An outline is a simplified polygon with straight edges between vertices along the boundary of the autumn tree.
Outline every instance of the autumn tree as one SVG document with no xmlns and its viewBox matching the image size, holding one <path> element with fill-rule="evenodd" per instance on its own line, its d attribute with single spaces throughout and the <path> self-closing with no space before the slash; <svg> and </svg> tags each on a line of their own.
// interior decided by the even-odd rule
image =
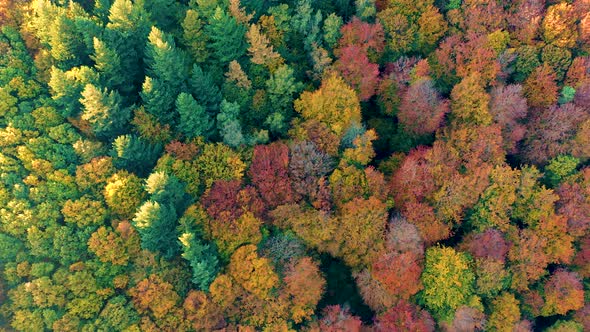
<svg viewBox="0 0 590 332">
<path fill-rule="evenodd" d="M 250 45 L 248 51 L 251 56 L 252 63 L 273 67 L 277 66 L 281 61 L 281 55 L 274 51 L 272 46 L 268 38 L 261 30 L 259 25 L 255 24 L 251 24 L 249 30 L 246 32 L 246 36 Z"/>
<path fill-rule="evenodd" d="M 557 314 L 563 315 L 572 310 L 576 310 L 582 308 L 584 304 L 584 293 L 582 284 L 579 276 L 574 272 L 569 272 L 565 270 L 556 270 L 551 276 L 544 285 L 545 295 L 545 303 L 540 313 L 544 316 L 549 316 Z"/>
<path fill-rule="evenodd" d="M 489 111 L 489 102 L 490 98 L 481 84 L 481 78 L 477 75 L 471 75 L 463 80 L 452 89 L 451 96 L 451 115 L 453 122 L 457 125 L 465 124 L 472 125 L 486 125 L 491 123 L 492 117 Z"/>
<path fill-rule="evenodd" d="M 323 310 L 323 314 L 320 320 L 320 331 L 326 331 L 330 332 L 345 331 L 358 332 L 361 330 L 362 322 L 359 317 L 355 316 L 350 313 L 348 309 L 343 308 L 338 305 L 332 305 L 327 307 Z"/>
<path fill-rule="evenodd" d="M 576 16 L 572 5 L 567 3 L 560 3 L 550 6 L 547 10 L 542 23 L 543 39 L 549 44 L 553 44 L 556 46 L 570 48 L 574 46 L 577 38 L 577 30 L 575 27 Z"/>
<path fill-rule="evenodd" d="M 151 313 L 156 318 L 162 318 L 176 306 L 180 300 L 180 298 L 174 290 L 172 285 L 162 280 L 159 276 L 152 274 L 147 278 L 142 280 L 133 288 L 128 291 L 132 299 L 133 304 L 140 313 Z"/>
<path fill-rule="evenodd" d="M 274 272 L 268 259 L 259 257 L 257 253 L 255 245 L 247 245 L 241 247 L 232 255 L 229 267 L 229 274 L 246 290 L 252 293 L 261 299 L 269 299 L 271 290 L 278 285 L 279 280 L 277 276 Z"/>
<path fill-rule="evenodd" d="M 267 146 L 255 146 L 249 173 L 253 183 L 258 189 L 262 197 L 265 201 L 268 207 L 272 208 L 283 204 L 292 202 L 294 199 L 294 194 L 289 176 L 289 147 L 281 143 L 274 143 Z"/>
<path fill-rule="evenodd" d="M 526 129 L 523 123 L 522 123 L 527 114 L 527 102 L 523 95 L 522 86 L 518 85 L 508 85 L 506 86 L 498 86 L 491 89 L 490 96 L 490 104 L 489 111 L 493 118 L 494 122 L 500 125 L 502 129 L 502 135 L 505 149 L 509 153 L 513 153 L 517 152 L 517 144 L 525 137 Z"/>
<path fill-rule="evenodd" d="M 434 83 L 431 79 L 425 78 L 412 83 L 402 98 L 397 115 L 399 120 L 403 124 L 404 129 L 416 134 L 429 134 L 435 132 L 443 123 L 445 114 L 449 111 L 449 103 L 441 98 L 440 94 L 435 90 Z"/>
<path fill-rule="evenodd" d="M 110 177 L 104 189 L 104 197 L 107 205 L 115 214 L 124 218 L 129 218 L 134 215 L 136 209 L 138 208 L 146 194 L 143 189 L 143 185 L 140 179 L 136 175 L 123 171 L 119 171 Z"/>
<path fill-rule="evenodd" d="M 315 120 L 326 125 L 333 133 L 339 137 L 349 128 L 351 124 L 360 122 L 360 109 L 359 100 L 354 91 L 336 74 L 333 73 L 324 79 L 320 88 L 314 92 L 307 91 L 302 93 L 299 99 L 295 100 L 295 110 L 301 114 L 305 120 Z"/>
<path fill-rule="evenodd" d="M 488 320 L 488 328 L 492 331 L 505 331 L 514 329 L 516 324 L 519 322 L 521 313 L 520 314 L 519 302 L 513 294 L 505 292 L 494 299 L 491 306 L 491 313 Z"/>
<path fill-rule="evenodd" d="M 435 330 L 435 323 L 430 314 L 425 310 L 409 302 L 402 300 L 393 307 L 377 316 L 375 324 L 376 330 L 381 332 L 390 331 L 411 332 L 409 331 L 424 332 L 431 332 Z"/>
<path fill-rule="evenodd" d="M 473 283 L 475 279 L 475 275 L 470 268 L 470 259 L 468 255 L 460 252 L 456 252 L 453 248 L 445 247 L 432 247 L 426 250 L 424 271 L 421 277 L 424 288 L 422 296 L 422 300 L 425 306 L 431 310 L 441 321 L 451 321 L 457 308 L 462 305 L 466 305 L 473 301 Z"/>
<path fill-rule="evenodd" d="M 529 105 L 533 107 L 548 107 L 555 103 L 557 99 L 558 88 L 556 82 L 556 76 L 552 69 L 546 63 L 544 65 L 537 67 L 526 80 L 524 83 L 523 91 L 524 95 L 527 99 Z"/>
<path fill-rule="evenodd" d="M 372 265 L 372 276 L 383 285 L 386 291 L 393 295 L 398 299 L 408 300 L 413 295 L 423 288 L 420 279 L 420 275 L 422 271 L 422 256 L 411 251 L 397 254 L 388 254 L 380 256 Z"/>
<path fill-rule="evenodd" d="M 292 307 L 291 312 L 291 316 L 294 322 L 298 323 L 305 319 L 309 318 L 313 314 L 315 309 L 323 294 L 326 283 L 320 272 L 318 264 L 309 257 L 304 257 L 296 261 L 293 260 L 286 270 L 284 280 L 286 288 L 286 292 L 289 294 Z"/>
<path fill-rule="evenodd" d="M 379 69 L 378 65 L 370 62 L 365 51 L 361 47 L 354 45 L 344 47 L 339 50 L 340 56 L 335 65 L 338 71 L 351 87 L 355 89 L 361 101 L 365 101 L 372 97 L 375 93 L 379 80 Z"/>
</svg>

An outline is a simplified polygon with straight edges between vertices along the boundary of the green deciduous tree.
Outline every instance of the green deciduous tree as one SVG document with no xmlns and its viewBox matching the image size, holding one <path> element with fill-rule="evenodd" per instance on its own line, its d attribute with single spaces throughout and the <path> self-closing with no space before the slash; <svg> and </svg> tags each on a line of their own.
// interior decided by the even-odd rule
<svg viewBox="0 0 590 332">
<path fill-rule="evenodd" d="M 449 321 L 453 318 L 455 310 L 462 305 L 467 305 L 474 300 L 473 287 L 475 276 L 470 268 L 471 260 L 468 255 L 460 252 L 456 252 L 453 248 L 445 247 L 432 247 L 426 250 L 424 271 L 421 277 L 424 287 L 421 297 L 424 304 L 438 319 L 445 321 Z"/>
</svg>

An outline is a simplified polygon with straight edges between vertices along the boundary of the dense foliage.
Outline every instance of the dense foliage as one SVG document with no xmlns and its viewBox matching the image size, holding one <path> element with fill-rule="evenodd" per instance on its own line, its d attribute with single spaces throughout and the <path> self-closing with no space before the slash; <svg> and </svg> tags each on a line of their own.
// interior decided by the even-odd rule
<svg viewBox="0 0 590 332">
<path fill-rule="evenodd" d="M 13 331 L 456 331 L 590 331 L 590 2 L 583 0 L 273 0 L 0 0 L 0 330 Z"/>
</svg>

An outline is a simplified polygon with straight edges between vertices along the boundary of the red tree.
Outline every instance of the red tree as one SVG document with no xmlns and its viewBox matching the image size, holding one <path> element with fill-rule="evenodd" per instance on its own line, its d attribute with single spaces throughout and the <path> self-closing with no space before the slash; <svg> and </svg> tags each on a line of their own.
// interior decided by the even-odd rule
<svg viewBox="0 0 590 332">
<path fill-rule="evenodd" d="M 246 211 L 252 212 L 255 216 L 260 217 L 264 209 L 264 205 L 254 187 L 248 186 L 242 189 L 241 181 L 237 180 L 225 181 L 227 180 L 220 180 L 215 182 L 210 190 L 201 198 L 201 202 L 205 208 L 210 217 L 215 219 L 232 221 L 237 219 Z"/>
<path fill-rule="evenodd" d="M 581 239 L 579 245 L 579 249 L 575 256 L 573 260 L 573 264 L 576 268 L 576 270 L 579 274 L 585 278 L 590 278 L 590 235 L 586 235 L 585 237 Z"/>
<path fill-rule="evenodd" d="M 526 127 L 520 122 L 527 116 L 527 104 L 522 92 L 522 86 L 518 85 L 496 86 L 491 91 L 490 96 L 491 98 L 489 112 L 493 117 L 495 122 L 501 126 L 502 130 L 502 135 L 504 143 L 504 147 L 508 153 L 516 153 L 517 143 L 523 139 L 526 132 Z"/>
<path fill-rule="evenodd" d="M 541 310 L 541 314 L 544 316 L 548 316 L 556 314 L 565 315 L 568 311 L 581 309 L 584 305 L 584 292 L 581 280 L 577 273 L 559 269 L 555 272 L 544 285 L 545 295 L 545 304 Z"/>
<path fill-rule="evenodd" d="M 391 331 L 402 332 L 433 332 L 435 326 L 434 321 L 428 312 L 415 305 L 402 300 L 395 306 L 378 316 L 375 323 L 375 329 L 379 332 L 387 332 Z"/>
<path fill-rule="evenodd" d="M 361 330 L 362 323 L 359 317 L 351 315 L 347 309 L 343 308 L 338 305 L 333 305 L 331 306 L 327 306 L 323 311 L 323 316 L 320 320 L 320 331 L 327 332 L 357 332 Z"/>
<path fill-rule="evenodd" d="M 351 46 L 346 46 L 340 50 L 340 57 L 335 64 L 337 69 L 348 84 L 355 89 L 361 100 L 367 100 L 375 94 L 379 81 L 379 65 L 370 62 L 367 55 L 367 51 L 360 46 L 356 45 L 349 45 Z"/>
<path fill-rule="evenodd" d="M 563 183 L 556 191 L 560 198 L 556 205 L 559 213 L 567 218 L 568 228 L 568 233 L 574 236 L 581 236 L 585 234 L 590 227 L 590 168 L 584 168 L 580 173 L 579 180 L 570 182 Z"/>
<path fill-rule="evenodd" d="M 449 104 L 447 100 L 443 100 L 434 86 L 434 82 L 430 79 L 421 79 L 411 84 L 403 97 L 399 107 L 398 118 L 400 122 L 404 125 L 404 128 L 413 133 L 420 134 L 427 134 L 432 133 L 440 127 L 444 119 L 445 114 L 449 111 Z"/>
<path fill-rule="evenodd" d="M 397 254 L 389 254 L 383 255 L 373 263 L 372 273 L 375 279 L 379 281 L 386 289 L 390 293 L 399 298 L 406 299 L 418 292 L 423 287 L 420 281 L 420 277 L 422 270 L 422 256 L 412 252 Z"/>
<path fill-rule="evenodd" d="M 352 20 L 341 28 L 341 32 L 342 36 L 339 42 L 339 48 L 341 49 L 347 46 L 355 45 L 361 47 L 362 49 L 370 54 L 379 54 L 384 50 L 385 44 L 385 37 L 383 27 L 379 22 L 372 24 L 363 21 L 354 16 Z M 340 55 L 341 50 L 335 50 L 336 55 Z"/>
<path fill-rule="evenodd" d="M 294 194 L 291 185 L 291 181 L 289 177 L 289 149 L 285 144 L 277 142 L 269 145 L 259 145 L 255 147 L 249 173 L 253 183 L 256 187 L 267 204 L 268 208 L 273 208 L 279 205 L 286 204 L 292 202 L 294 198 Z"/>
<path fill-rule="evenodd" d="M 504 262 L 507 254 L 509 250 L 509 246 L 507 242 L 500 231 L 490 228 L 485 231 L 485 232 L 477 234 L 471 234 L 466 237 L 463 244 L 466 248 L 474 257 L 492 259 Z"/>
<path fill-rule="evenodd" d="M 578 131 L 578 126 L 590 117 L 589 112 L 570 103 L 559 106 L 555 105 L 551 107 L 535 112 L 527 124 L 529 133 L 525 141 L 524 157 L 529 161 L 540 164 L 544 163 L 548 160 L 562 154 L 569 154 L 576 151 L 577 143 L 573 140 Z"/>
</svg>

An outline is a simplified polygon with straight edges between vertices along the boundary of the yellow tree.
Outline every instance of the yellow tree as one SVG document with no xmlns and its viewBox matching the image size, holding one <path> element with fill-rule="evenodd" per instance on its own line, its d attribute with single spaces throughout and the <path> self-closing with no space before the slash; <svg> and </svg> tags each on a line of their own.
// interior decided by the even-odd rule
<svg viewBox="0 0 590 332">
<path fill-rule="evenodd" d="M 274 51 L 269 39 L 261 30 L 259 25 L 255 24 L 251 24 L 246 36 L 250 45 L 248 51 L 251 56 L 252 63 L 263 65 L 270 67 L 275 67 L 282 62 L 282 59 L 278 53 Z"/>
<path fill-rule="evenodd" d="M 271 291 L 278 285 L 279 281 L 278 277 L 272 268 L 270 261 L 266 258 L 259 257 L 257 253 L 257 249 L 255 245 L 245 245 L 236 250 L 232 256 L 228 267 L 230 276 L 247 291 L 262 299 L 270 299 Z"/>
<path fill-rule="evenodd" d="M 303 116 L 305 120 L 315 120 L 327 126 L 336 136 L 341 137 L 350 126 L 351 124 L 360 122 L 361 114 L 359 99 L 354 90 L 345 83 L 344 80 L 335 73 L 331 73 L 323 80 L 320 88 L 313 92 L 304 92 L 299 99 L 295 101 L 295 109 Z"/>
<path fill-rule="evenodd" d="M 549 44 L 553 44 L 559 47 L 569 48 L 574 47 L 578 34 L 576 27 L 576 17 L 573 6 L 566 2 L 562 2 L 549 7 L 542 23 L 543 35 L 544 40 Z"/>
</svg>

